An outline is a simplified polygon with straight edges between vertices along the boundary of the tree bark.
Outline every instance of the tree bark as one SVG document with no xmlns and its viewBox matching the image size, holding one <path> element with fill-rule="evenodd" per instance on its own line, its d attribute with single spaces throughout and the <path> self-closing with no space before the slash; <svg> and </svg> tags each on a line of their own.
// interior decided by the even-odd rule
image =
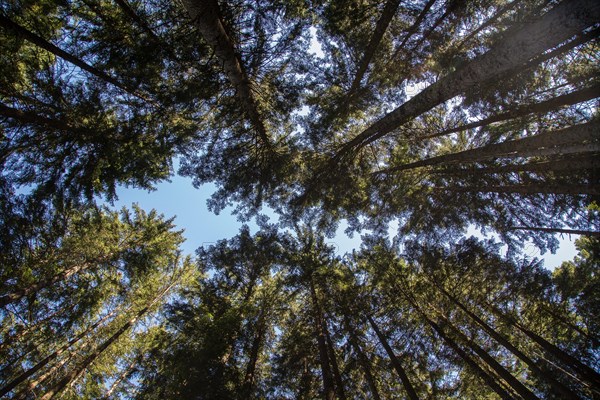
<svg viewBox="0 0 600 400">
<path fill-rule="evenodd" d="M 401 0 L 388 0 L 385 5 L 381 15 L 376 24 L 376 26 L 372 36 L 360 62 L 349 92 L 349 96 L 351 96 L 357 91 L 378 46 L 381 41 L 386 30 L 393 18 L 397 10 Z"/>
<path fill-rule="evenodd" d="M 214 49 L 215 53 L 223 65 L 226 76 L 236 90 L 236 94 L 241 105 L 261 141 L 265 146 L 270 147 L 270 142 L 264 122 L 259 112 L 258 107 L 253 91 L 252 84 L 249 79 L 239 56 L 236 52 L 234 44 L 222 21 L 219 6 L 217 0 L 183 0 L 183 4 L 191 18 L 201 33 L 205 41 Z"/>
<path fill-rule="evenodd" d="M 522 332 L 534 342 L 540 346 L 546 353 L 555 357 L 570 368 L 593 387 L 600 388 L 600 374 L 577 359 L 550 342 L 525 327 L 504 313 L 497 307 L 488 303 L 488 305 L 497 316 L 506 321 L 511 325 L 515 327 Z"/>
<path fill-rule="evenodd" d="M 323 396 L 325 400 L 335 400 L 335 392 L 328 354 L 325 334 L 323 316 L 318 301 L 312 276 L 310 276 L 309 281 L 312 302 L 313 304 L 313 310 L 315 329 L 315 333 L 317 341 L 319 353 L 319 359 L 321 367 L 323 384 Z"/>
<path fill-rule="evenodd" d="M 499 9 L 496 13 L 463 39 L 460 42 L 457 46 L 457 49 L 461 49 L 463 45 L 469 41 L 474 37 L 480 32 L 485 29 L 491 26 L 500 18 L 507 12 L 519 4 L 521 0 L 515 0 L 510 3 L 505 5 Z"/>
<path fill-rule="evenodd" d="M 452 176 L 482 176 L 488 174 L 520 172 L 550 172 L 577 171 L 600 168 L 600 154 L 592 154 L 588 156 L 577 156 L 554 159 L 540 162 L 533 162 L 522 164 L 513 164 L 489 167 L 478 168 L 474 167 L 464 168 L 447 168 L 431 171 L 431 173 Z"/>
<path fill-rule="evenodd" d="M 599 141 L 598 132 L 600 128 L 600 119 L 558 130 L 545 132 L 528 137 L 480 147 L 455 153 L 442 155 L 402 165 L 391 167 L 377 172 L 374 174 L 386 174 L 416 168 L 451 163 L 478 162 L 501 157 L 517 157 L 547 154 L 561 154 L 565 153 L 564 147 L 574 144 L 578 145 L 586 143 L 583 148 L 577 147 L 577 151 L 588 149 L 594 152 L 594 143 Z"/>
<path fill-rule="evenodd" d="M 512 227 L 507 230 L 524 230 L 544 232 L 555 233 L 573 234 L 578 235 L 596 236 L 600 236 L 600 231 L 593 231 L 573 229 L 550 228 L 542 227 L 528 227 L 526 226 L 520 227 Z M 588 334 L 583 332 L 577 327 L 571 326 L 571 328 L 576 330 L 580 333 L 588 337 Z"/>
<path fill-rule="evenodd" d="M 433 190 L 439 190 L 455 192 L 503 193 L 508 193 L 525 195 L 546 194 L 586 195 L 600 195 L 600 185 L 555 185 L 533 184 L 528 184 L 526 185 L 487 186 L 468 186 L 460 187 L 456 186 L 442 187 L 437 187 Z"/>
<path fill-rule="evenodd" d="M 127 87 L 114 78 L 92 66 L 80 59 L 61 49 L 3 15 L 4 14 L 0 14 L 0 25 L 12 31 L 17 35 L 22 37 L 37 46 L 65 60 L 100 79 L 113 85 L 121 89 L 126 92 L 142 99 L 147 100 L 144 96 Z"/>
<path fill-rule="evenodd" d="M 391 361 L 394 368 L 398 374 L 401 380 L 409 398 L 412 400 L 418 400 L 419 398 L 403 367 L 390 346 L 385 337 L 379 329 L 377 325 L 371 316 L 367 314 L 367 319 L 375 332 L 380 342 L 386 351 Z"/>
<path fill-rule="evenodd" d="M 249 359 L 246 369 L 242 391 L 245 399 L 251 399 L 254 386 L 257 361 L 264 341 L 265 331 L 265 310 L 261 309 L 258 319 L 256 330 L 251 347 Z"/>
<path fill-rule="evenodd" d="M 448 292 L 439 284 L 432 279 L 431 280 L 434 286 L 464 312 L 495 340 L 509 351 L 528 365 L 529 369 L 541 379 L 547 381 L 556 392 L 561 394 L 562 398 L 566 399 L 576 400 L 580 398 L 568 388 L 548 373 L 544 371 L 530 358 L 522 352 L 484 321 L 474 313 L 468 309 L 455 297 Z"/>
<path fill-rule="evenodd" d="M 50 278 L 37 283 L 33 284 L 26 288 L 20 289 L 0 297 L 0 308 L 19 300 L 24 297 L 47 287 L 59 281 L 64 280 L 77 273 L 91 267 L 91 264 L 82 264 L 70 268 Z"/>
<path fill-rule="evenodd" d="M 0 389 L 0 397 L 8 393 L 17 386 L 26 380 L 38 371 L 48 365 L 51 361 L 55 359 L 88 334 L 116 313 L 120 309 L 117 308 L 91 325 L 85 330 L 70 340 L 68 342 L 40 361 L 32 367 L 22 373 L 5 386 Z"/>
<path fill-rule="evenodd" d="M 135 358 L 129 365 L 119 376 L 113 383 L 101 399 L 105 400 L 109 400 L 112 395 L 123 380 L 127 379 L 129 375 L 130 375 L 134 372 L 136 365 L 140 362 L 139 358 Z"/>
<path fill-rule="evenodd" d="M 332 370 L 335 382 L 336 390 L 338 394 L 338 400 L 345 400 L 346 398 L 344 387 L 336 357 L 334 345 L 331 339 L 329 331 L 325 322 L 324 326 L 324 330 L 326 337 L 328 349 L 328 352 L 331 363 Z"/>
<path fill-rule="evenodd" d="M 374 400 L 381 400 L 375 379 L 373 376 L 371 369 L 370 361 L 363 351 L 361 347 L 359 339 L 356 334 L 355 330 L 345 311 L 343 315 L 345 328 L 349 335 L 349 341 L 351 345 L 358 357 L 358 361 L 361 366 L 371 394 Z"/>
<path fill-rule="evenodd" d="M 426 15 L 437 0 L 429 0 L 425 5 L 423 9 L 419 14 L 415 21 L 410 27 L 407 31 L 405 36 L 403 40 L 394 53 L 391 60 L 396 60 L 399 53 L 403 50 L 405 46 L 408 41 L 417 30 L 423 21 Z"/>
<path fill-rule="evenodd" d="M 48 400 L 52 398 L 62 390 L 66 386 L 71 383 L 85 371 L 102 353 L 116 341 L 127 331 L 141 318 L 148 312 L 150 308 L 162 298 L 175 285 L 176 281 L 175 278 L 171 283 L 156 296 L 147 306 L 142 309 L 132 318 L 124 324 L 113 334 L 89 355 L 85 358 L 81 364 L 70 371 L 61 379 L 52 386 L 41 398 L 41 400 Z"/>
<path fill-rule="evenodd" d="M 378 120 L 354 138 L 342 146 L 332 158 L 332 163 L 336 164 L 354 151 L 384 136 L 403 124 L 442 103 L 466 91 L 475 89 L 485 82 L 499 78 L 547 50 L 557 45 L 594 24 L 600 19 L 600 3 L 594 0 L 575 0 L 563 2 L 537 20 L 514 32 L 509 32 L 505 40 L 486 53 L 476 58 L 463 67 L 432 84 L 410 100 Z"/>
<path fill-rule="evenodd" d="M 536 113 L 546 113 L 564 106 L 576 104 L 596 98 L 600 96 L 600 83 L 591 87 L 576 91 L 541 102 L 520 106 L 506 112 L 488 117 L 481 120 L 457 127 L 445 130 L 441 132 L 416 138 L 414 140 L 421 140 L 444 136 L 450 134 L 491 124 L 497 122 L 504 121 L 526 115 Z"/>
</svg>

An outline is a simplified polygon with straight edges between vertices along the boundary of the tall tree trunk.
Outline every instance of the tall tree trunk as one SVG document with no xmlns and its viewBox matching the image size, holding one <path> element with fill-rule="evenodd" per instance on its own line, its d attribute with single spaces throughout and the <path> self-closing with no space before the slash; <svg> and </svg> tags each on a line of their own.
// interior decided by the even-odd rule
<svg viewBox="0 0 600 400">
<path fill-rule="evenodd" d="M 513 164 L 479 168 L 475 167 L 459 168 L 447 168 L 431 171 L 431 173 L 452 176 L 461 176 L 466 177 L 483 176 L 487 174 L 507 173 L 516 172 L 546 172 L 579 171 L 588 169 L 592 170 L 600 168 L 600 154 L 591 154 L 589 155 L 581 155 L 552 159 L 545 161 L 520 164 Z"/>
<path fill-rule="evenodd" d="M 100 355 L 126 332 L 135 325 L 135 323 L 147 313 L 151 307 L 161 299 L 164 295 L 170 291 L 177 281 L 175 278 L 165 289 L 164 289 L 147 305 L 142 309 L 132 318 L 124 324 L 113 334 L 83 360 L 81 364 L 70 371 L 61 379 L 52 386 L 41 398 L 41 400 L 48 400 L 52 398 L 62 390 L 66 386 L 75 381 Z"/>
<path fill-rule="evenodd" d="M 43 289 L 59 281 L 68 279 L 71 276 L 86 269 L 91 267 L 91 264 L 81 264 L 70 268 L 52 277 L 34 284 L 22 289 L 18 289 L 13 292 L 0 297 L 0 308 L 19 300 L 24 297 Z"/>
<path fill-rule="evenodd" d="M 329 357 L 331 362 L 332 370 L 335 382 L 336 390 L 338 394 L 338 400 L 345 400 L 346 398 L 344 387 L 335 352 L 335 348 L 330 336 L 329 330 L 328 330 L 326 322 L 324 320 L 324 330 L 326 337 Z"/>
<path fill-rule="evenodd" d="M 392 61 L 397 61 L 396 59 L 401 51 L 403 51 L 407 42 L 418 29 L 425 18 L 426 15 L 437 0 L 428 0 L 424 7 L 412 25 L 408 29 L 401 43 L 396 50 L 391 58 Z"/>
<path fill-rule="evenodd" d="M 370 315 L 367 315 L 367 319 L 375 332 L 380 342 L 386 351 L 391 361 L 394 368 L 398 374 L 401 380 L 409 398 L 412 400 L 418 400 L 419 398 L 406 373 L 399 360 L 398 360 L 391 347 L 373 319 Z"/>
<path fill-rule="evenodd" d="M 571 369 L 585 381 L 589 383 L 593 387 L 600 388 L 600 374 L 574 357 L 564 351 L 557 346 L 547 341 L 547 340 L 528 329 L 504 313 L 497 307 L 488 303 L 488 305 L 495 315 L 506 321 L 511 325 L 515 327 L 537 344 L 548 354 L 553 356 L 562 362 Z"/>
<path fill-rule="evenodd" d="M 162 42 L 160 40 L 157 36 L 149 26 L 145 20 L 139 16 L 133 8 L 129 4 L 126 0 L 113 0 L 125 14 L 130 18 L 145 32 L 151 37 L 154 42 L 158 44 Z"/>
<path fill-rule="evenodd" d="M 137 365 L 140 361 L 141 357 L 136 357 L 129 365 L 115 380 L 107 391 L 102 398 L 104 400 L 109 400 L 112 395 L 121 383 L 131 375 L 134 371 Z"/>
<path fill-rule="evenodd" d="M 415 138 L 415 140 L 423 140 L 442 136 L 466 130 L 488 125 L 493 123 L 513 119 L 522 116 L 535 113 L 546 113 L 564 106 L 571 105 L 587 101 L 595 98 L 600 97 L 600 83 L 591 87 L 576 91 L 537 103 L 522 105 L 506 112 L 495 115 L 464 125 L 449 129 L 433 134 Z"/>
<path fill-rule="evenodd" d="M 311 297 L 313 305 L 313 310 L 315 331 L 319 352 L 319 359 L 321 367 L 323 384 L 323 396 L 325 400 L 335 400 L 335 392 L 328 354 L 326 341 L 326 337 L 322 312 L 319 305 L 312 275 L 309 278 L 309 282 Z"/>
<path fill-rule="evenodd" d="M 80 59 L 59 48 L 51 43 L 1 14 L 0 15 L 0 25 L 12 31 L 17 35 L 22 37 L 28 41 L 45 50 L 65 60 L 100 79 L 113 85 L 121 89 L 126 92 L 142 99 L 147 100 L 144 96 L 127 87 L 114 78 L 92 66 Z"/>
<path fill-rule="evenodd" d="M 520 0 L 515 0 L 510 3 L 505 5 L 499 9 L 496 13 L 468 35 L 463 39 L 460 42 L 456 47 L 457 50 L 462 48 L 464 44 L 470 41 L 474 37 L 482 31 L 493 25 L 496 21 L 504 15 L 504 14 L 512 9 L 522 1 Z"/>
<path fill-rule="evenodd" d="M 27 370 L 23 372 L 0 390 L 0 397 L 8 393 L 18 385 L 26 380 L 41 369 L 47 366 L 50 362 L 58 357 L 67 350 L 111 317 L 116 314 L 119 309 L 119 307 L 101 318 L 82 332 L 70 340 L 65 344 Z"/>
<path fill-rule="evenodd" d="M 542 232 L 557 233 L 572 234 L 579 235 L 596 236 L 600 236 L 600 231 L 594 231 L 574 229 L 549 228 L 545 227 L 531 227 L 525 226 L 521 227 L 517 226 L 507 229 L 510 230 L 525 230 Z M 593 340 L 597 340 L 590 336 L 579 328 L 575 326 L 568 325 L 573 329 L 587 337 Z"/>
<path fill-rule="evenodd" d="M 183 4 L 191 18 L 201 33 L 206 42 L 214 49 L 216 55 L 222 63 L 226 75 L 231 84 L 235 87 L 237 96 L 240 103 L 263 145 L 270 147 L 270 142 L 264 122 L 259 112 L 258 107 L 253 91 L 252 84 L 249 79 L 239 56 L 236 52 L 234 44 L 222 21 L 218 2 L 214 0 L 183 0 Z"/>
<path fill-rule="evenodd" d="M 564 153 L 563 146 L 585 144 L 582 150 L 594 151 L 593 143 L 599 140 L 597 133 L 600 129 L 600 119 L 586 123 L 577 125 L 554 131 L 550 131 L 519 139 L 484 146 L 477 148 L 454 153 L 437 156 L 407 164 L 392 167 L 376 172 L 376 174 L 385 174 L 422 167 L 451 163 L 478 162 L 501 157 L 517 157 L 546 154 L 545 150 L 552 149 L 549 154 L 559 154 Z"/>
<path fill-rule="evenodd" d="M 381 400 L 377 386 L 371 370 L 370 360 L 368 358 L 364 353 L 361 347 L 359 339 L 356 334 L 355 330 L 345 311 L 343 314 L 345 328 L 349 335 L 349 342 L 357 355 L 359 364 L 360 364 L 369 388 L 370 393 L 374 400 Z"/>
<path fill-rule="evenodd" d="M 351 96 L 357 91 L 377 48 L 383 37 L 386 30 L 393 18 L 397 10 L 401 0 L 388 0 L 385 5 L 381 15 L 376 24 L 375 29 L 367 47 L 364 52 L 360 62 L 349 92 L 349 96 Z"/>
<path fill-rule="evenodd" d="M 461 6 L 461 0 L 450 0 L 447 2 L 447 6 L 444 12 L 434 23 L 421 37 L 413 47 L 412 49 L 415 53 L 419 48 L 429 37 L 438 27 L 441 24 L 459 7 Z"/>
<path fill-rule="evenodd" d="M 555 185 L 533 184 L 528 184 L 526 185 L 487 186 L 472 186 L 460 187 L 454 186 L 433 188 L 437 190 L 444 190 L 454 192 L 468 192 L 491 193 L 508 193 L 525 195 L 546 194 L 586 195 L 600 195 L 600 185 Z"/>
<path fill-rule="evenodd" d="M 507 33 L 506 39 L 484 54 L 476 58 L 463 67 L 432 84 L 410 100 L 378 120 L 354 138 L 342 146 L 332 158 L 334 164 L 344 159 L 352 152 L 384 136 L 403 124 L 442 103 L 460 94 L 477 87 L 483 83 L 500 77 L 537 56 L 595 24 L 600 20 L 600 4 L 595 0 L 573 0 L 563 2 L 537 20 L 516 31 Z"/>
<path fill-rule="evenodd" d="M 251 399 L 254 388 L 257 361 L 264 341 L 266 326 L 265 306 L 264 304 L 260 311 L 260 312 L 256 326 L 256 331 L 252 343 L 250 351 L 249 360 L 247 365 L 242 388 L 242 392 L 245 399 Z"/>
<path fill-rule="evenodd" d="M 76 349 L 71 351 L 64 357 L 50 368 L 42 374 L 27 383 L 26 387 L 20 390 L 13 398 L 17 400 L 22 400 L 31 399 L 33 393 L 33 398 L 37 398 L 37 393 L 33 392 L 37 387 L 45 382 L 57 372 L 61 368 L 68 362 L 75 357 L 78 351 Z"/>
<path fill-rule="evenodd" d="M 66 309 L 62 307 L 57 307 L 57 309 L 51 313 L 43 317 L 43 318 L 16 332 L 12 335 L 7 335 L 2 339 L 2 343 L 0 343 L 0 351 L 4 350 L 4 349 L 10 345 L 14 345 L 18 341 L 29 333 L 39 328 L 45 323 L 60 314 L 71 311 L 77 304 L 70 304 Z"/>
<path fill-rule="evenodd" d="M 522 352 L 484 321 L 471 311 L 464 306 L 461 302 L 448 292 L 438 283 L 431 279 L 433 285 L 463 311 L 487 333 L 495 340 L 509 351 L 528 365 L 529 369 L 541 379 L 549 383 L 556 392 L 561 394 L 563 399 L 568 399 L 575 400 L 579 398 L 577 395 L 547 372 L 541 370 L 539 366 L 530 358 Z"/>
</svg>

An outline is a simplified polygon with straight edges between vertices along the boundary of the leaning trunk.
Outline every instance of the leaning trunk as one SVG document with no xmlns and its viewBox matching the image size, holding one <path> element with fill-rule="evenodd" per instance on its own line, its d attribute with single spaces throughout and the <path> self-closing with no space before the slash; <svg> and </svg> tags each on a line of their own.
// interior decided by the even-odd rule
<svg viewBox="0 0 600 400">
<path fill-rule="evenodd" d="M 391 347 L 375 322 L 371 316 L 367 316 L 367 317 L 380 342 L 386 351 L 391 361 L 394 368 L 398 374 L 403 384 L 408 396 L 412 400 L 418 400 L 419 398 L 406 373 L 400 362 L 393 351 Z"/>
<path fill-rule="evenodd" d="M 489 51 L 458 70 L 451 73 L 428 87 L 411 99 L 373 124 L 353 139 L 343 145 L 331 161 L 337 163 L 354 151 L 386 135 L 401 125 L 430 110 L 436 106 L 460 94 L 473 89 L 488 81 L 501 78 L 505 74 L 511 72 L 528 61 L 595 24 L 600 18 L 600 3 L 594 0 L 576 0 L 563 2 L 537 20 L 514 32 L 507 32 L 506 39 Z"/>
</svg>

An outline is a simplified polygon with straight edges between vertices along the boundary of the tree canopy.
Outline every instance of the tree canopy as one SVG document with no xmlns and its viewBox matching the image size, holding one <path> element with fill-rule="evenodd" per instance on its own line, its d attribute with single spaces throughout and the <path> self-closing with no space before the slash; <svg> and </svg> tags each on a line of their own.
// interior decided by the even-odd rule
<svg viewBox="0 0 600 400">
<path fill-rule="evenodd" d="M 600 3 L 592 0 L 420 0 L 379 2 L 364 0 L 183 0 L 9 0 L 0 6 L 0 396 L 12 399 L 55 398 L 312 399 L 391 398 L 588 399 L 600 397 L 599 349 L 600 131 L 598 105 L 600 97 Z M 211 182 L 217 189 L 206 204 L 216 214 L 231 206 L 244 224 L 238 234 L 184 255 L 182 232 L 158 211 L 134 206 L 117 211 L 110 209 L 123 185 L 149 190 L 176 174 L 191 178 L 195 187 Z M 544 252 L 557 250 L 559 235 L 578 235 L 577 256 L 551 271 L 522 252 L 530 242 Z M 350 233 L 363 235 L 361 248 L 340 256 L 327 242 L 344 220 Z M 466 237 L 472 226 L 496 239 Z M 274 223 L 262 214 L 267 207 L 279 217 Z"/>
</svg>

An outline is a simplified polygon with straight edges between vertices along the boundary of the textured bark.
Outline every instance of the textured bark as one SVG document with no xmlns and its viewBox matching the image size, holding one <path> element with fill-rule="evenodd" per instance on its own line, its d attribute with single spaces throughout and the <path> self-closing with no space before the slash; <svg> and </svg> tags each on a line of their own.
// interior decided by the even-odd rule
<svg viewBox="0 0 600 400">
<path fill-rule="evenodd" d="M 319 353 L 319 359 L 322 373 L 323 387 L 323 396 L 325 400 L 335 400 L 335 392 L 329 358 L 327 349 L 325 328 L 323 318 L 323 316 L 317 297 L 312 275 L 309 279 L 310 292 L 313 305 L 313 310 L 315 330 Z"/>
<path fill-rule="evenodd" d="M 432 280 L 433 285 L 462 310 L 486 332 L 495 340 L 517 357 L 527 364 L 530 370 L 542 380 L 546 380 L 557 393 L 560 393 L 563 399 L 568 399 L 575 400 L 579 398 L 577 395 L 547 372 L 543 371 L 533 360 L 522 352 L 508 340 L 475 314 L 464 306 L 461 302 L 448 292 L 440 285 L 436 282 Z"/>
<path fill-rule="evenodd" d="M 485 82 L 499 78 L 547 50 L 572 37 L 600 20 L 600 4 L 595 0 L 574 0 L 563 2 L 537 20 L 514 32 L 509 32 L 505 40 L 483 55 L 476 58 L 463 67 L 432 84 L 410 100 L 378 120 L 354 138 L 343 145 L 333 157 L 332 162 L 337 163 L 354 151 L 384 136 L 400 126 L 440 104 L 466 91 L 476 89 Z"/>
<path fill-rule="evenodd" d="M 358 89 L 378 46 L 382 39 L 386 30 L 393 18 L 397 10 L 401 0 L 388 0 L 385 5 L 381 15 L 376 25 L 375 29 L 367 47 L 364 52 L 363 56 L 360 61 L 357 71 L 348 94 L 350 95 L 354 94 Z"/>
<path fill-rule="evenodd" d="M 147 100 L 145 97 L 122 84 L 116 79 L 101 71 L 69 53 L 61 49 L 3 15 L 0 13 L 0 25 L 12 31 L 17 35 L 22 37 L 26 40 L 47 51 L 65 60 L 100 79 L 109 83 L 121 89 L 126 92 L 145 100 Z"/>
<path fill-rule="evenodd" d="M 393 351 L 387 340 L 380 330 L 375 322 L 371 316 L 367 316 L 368 319 L 380 342 L 386 351 L 391 361 L 394 368 L 398 374 L 401 380 L 409 398 L 412 400 L 418 400 L 419 398 L 406 373 L 400 362 Z"/>
<path fill-rule="evenodd" d="M 593 387 L 600 388 L 600 374 L 574 357 L 564 351 L 557 346 L 549 342 L 539 335 L 528 329 L 504 313 L 496 306 L 489 304 L 488 305 L 497 316 L 506 321 L 511 325 L 515 327 L 537 344 L 548 354 L 555 357 L 570 368 L 585 381 L 589 383 Z"/>
<path fill-rule="evenodd" d="M 25 381 L 39 370 L 47 366 L 50 362 L 58 357 L 83 338 L 116 313 L 119 309 L 116 309 L 100 319 L 85 330 L 70 340 L 65 344 L 27 370 L 22 373 L 5 386 L 0 389 L 0 396 L 3 396 L 20 384 Z"/>
<path fill-rule="evenodd" d="M 219 6 L 217 0 L 183 0 L 183 4 L 191 18 L 201 33 L 204 39 L 214 50 L 216 55 L 222 63 L 226 76 L 236 90 L 236 94 L 241 105 L 261 141 L 266 146 L 270 146 L 270 142 L 264 122 L 259 112 L 252 85 L 245 71 L 239 56 L 236 52 L 234 44 L 222 21 Z"/>
<path fill-rule="evenodd" d="M 564 106 L 576 104 L 596 98 L 600 96 L 600 83 L 596 85 L 548 100 L 542 102 L 520 106 L 506 112 L 488 117 L 482 120 L 473 122 L 468 124 L 445 130 L 441 132 L 416 138 L 415 140 L 420 140 L 434 138 L 470 129 L 486 126 L 493 123 L 513 119 L 522 116 L 535 113 L 546 113 Z"/>
<path fill-rule="evenodd" d="M 592 153 L 598 145 L 599 140 L 600 120 L 594 121 L 554 131 L 545 132 L 528 137 L 485 146 L 456 153 L 442 155 L 415 162 L 388 168 L 375 173 L 378 174 L 385 174 L 422 167 L 451 163 L 478 162 L 501 157 L 524 157 L 548 155 L 558 155 L 587 150 Z M 568 145 L 578 145 L 572 148 Z"/>
<path fill-rule="evenodd" d="M 41 400 L 48 400 L 54 398 L 63 388 L 76 380 L 100 355 L 126 332 L 135 325 L 135 323 L 147 313 L 151 307 L 161 299 L 175 285 L 176 281 L 174 279 L 170 284 L 157 295 L 147 306 L 142 309 L 132 318 L 125 323 L 114 333 L 90 354 L 76 367 L 70 371 L 61 379 L 54 384 L 41 398 Z"/>
</svg>

